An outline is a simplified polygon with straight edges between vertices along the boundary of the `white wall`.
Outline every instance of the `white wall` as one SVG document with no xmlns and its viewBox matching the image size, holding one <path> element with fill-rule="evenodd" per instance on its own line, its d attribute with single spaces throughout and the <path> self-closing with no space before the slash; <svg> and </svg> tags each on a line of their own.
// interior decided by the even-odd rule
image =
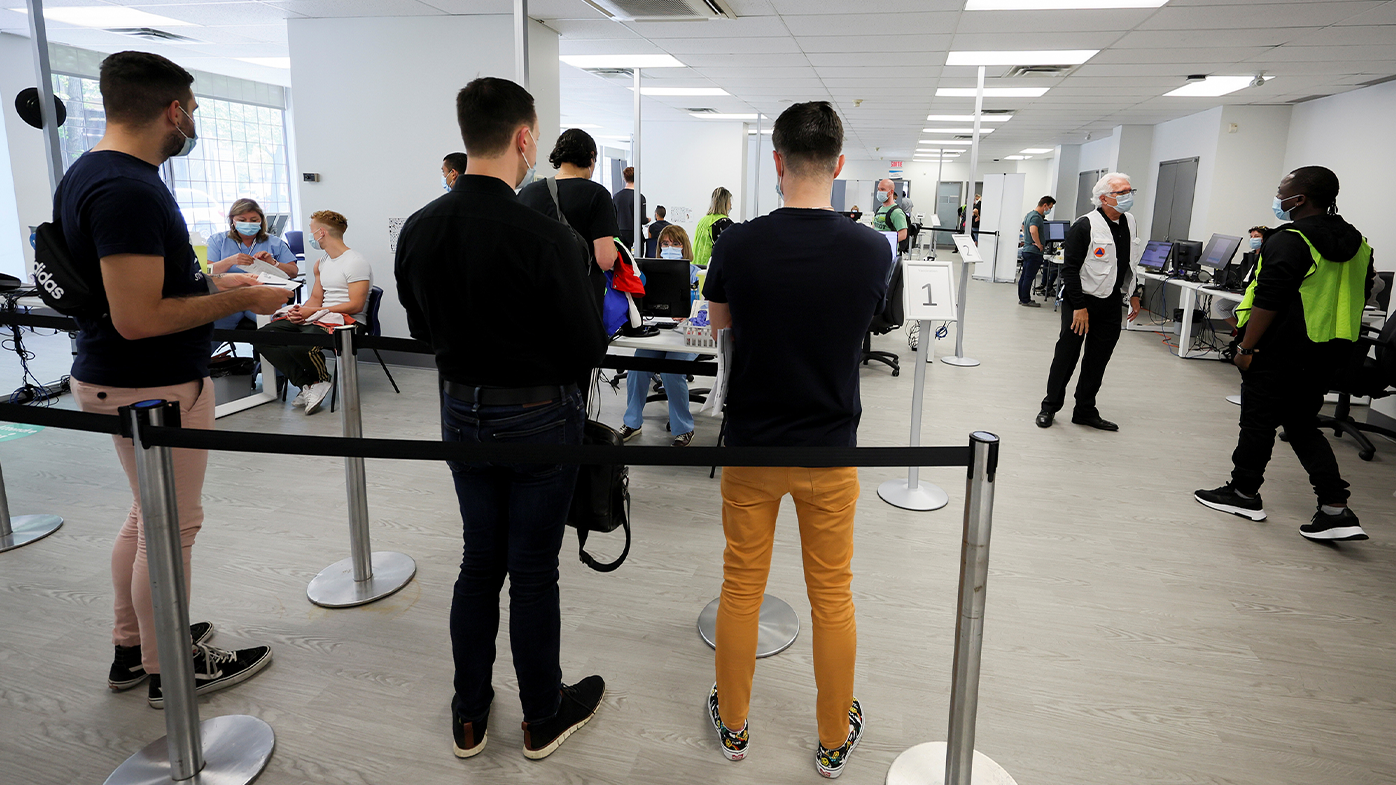
<svg viewBox="0 0 1396 785">
<path fill-rule="evenodd" d="M 1052 191 L 1051 175 L 1054 159 L 1041 158 L 1017 162 L 1017 170 L 1025 175 L 1023 203 L 1018 213 L 1017 218 L 1021 219 L 1031 210 L 1035 209 L 1039 200 L 1045 195 L 1051 195 L 1055 198 L 1061 199 Z"/>
<path fill-rule="evenodd" d="M 706 213 L 713 190 L 721 185 L 733 193 L 732 220 L 739 222 L 745 218 L 741 201 L 743 186 L 743 158 L 747 138 L 744 123 L 705 120 L 648 122 L 642 116 L 641 189 L 650 208 L 662 204 L 669 213 L 667 220 L 683 227 L 692 238 L 698 222 Z M 775 205 L 774 176 L 762 173 L 762 187 L 770 196 L 762 198 L 763 208 L 768 211 Z M 688 208 L 689 221 L 677 221 L 677 208 Z M 769 156 L 769 136 L 765 147 Z"/>
<path fill-rule="evenodd" d="M 734 206 L 734 220 L 744 220 L 767 214 L 780 207 L 781 201 L 775 190 L 777 180 L 773 156 L 772 135 L 768 133 L 752 134 L 746 132 L 756 128 L 753 123 L 743 125 L 746 136 L 745 151 L 747 157 L 743 167 L 743 185 L 740 191 L 729 187 L 741 200 L 743 207 L 739 212 Z M 764 127 L 771 127 L 768 121 Z M 706 123 L 712 121 L 698 121 Z"/>
<path fill-rule="evenodd" d="M 406 336 L 406 318 L 398 302 L 388 230 L 390 219 L 404 219 L 441 194 L 440 165 L 443 155 L 463 147 L 455 112 L 455 94 L 473 78 L 490 75 L 514 79 L 513 17 L 506 15 L 477 16 L 313 19 L 288 19 L 296 151 L 301 171 L 321 173 L 320 183 L 306 183 L 294 172 L 304 216 L 325 208 L 343 213 L 350 223 L 345 242 L 367 255 L 374 269 L 374 282 L 385 290 L 381 318 L 384 335 Z M 550 172 L 545 159 L 558 134 L 558 34 L 537 23 L 530 23 L 530 78 L 539 116 L 541 175 Z"/>
<path fill-rule="evenodd" d="M 1101 169 L 1111 170 L 1117 158 L 1119 140 L 1114 134 L 1085 143 L 1080 146 L 1077 172 Z"/>
<path fill-rule="evenodd" d="M 1059 220 L 1070 220 L 1077 217 L 1071 214 L 1075 211 L 1079 173 L 1085 168 L 1080 165 L 1080 157 L 1081 145 L 1057 145 L 1050 169 L 1052 179 L 1049 190 L 1057 200 L 1058 210 L 1055 214 Z"/>
<path fill-rule="evenodd" d="M 1379 270 L 1396 270 L 1396 253 L 1380 229 L 1388 218 L 1391 184 L 1396 181 L 1396 154 L 1391 145 L 1392 128 L 1396 128 L 1396 81 L 1296 105 L 1293 109 L 1283 161 L 1282 173 L 1309 165 L 1327 166 L 1337 174 L 1341 187 L 1338 204 L 1342 215 L 1366 234 L 1374 246 L 1376 265 Z"/>
<path fill-rule="evenodd" d="M 1213 232 L 1243 237 L 1252 225 L 1278 225 L 1270 206 L 1278 183 L 1285 173 L 1284 160 L 1291 117 L 1291 106 L 1226 106 L 1223 111 L 1219 130 L 1212 190 L 1206 221 L 1201 227 L 1194 227 L 1193 237 L 1206 240 Z"/>
<path fill-rule="evenodd" d="M 1156 176 L 1160 162 L 1193 157 L 1199 158 L 1190 230 L 1191 238 L 1207 237 L 1199 234 L 1203 230 L 1210 205 L 1222 111 L 1221 106 L 1200 113 L 1159 124 L 1154 127 L 1153 146 L 1149 169 Z M 1139 214 L 1142 236 L 1148 236 L 1151 226 L 1152 210 Z M 1153 205 L 1152 188 L 1148 204 Z"/>
<path fill-rule="evenodd" d="M 0 190 L 11 196 L 0 195 L 0 270 L 26 278 L 32 269 L 33 254 L 28 242 L 29 227 L 51 219 L 52 201 L 47 172 L 45 147 L 41 131 L 23 122 L 16 112 L 14 102 L 18 91 L 37 85 L 29 39 L 0 33 L 0 111 L 3 115 L 3 141 L 8 152 L 9 178 L 0 173 Z M 17 254 L 24 259 L 22 271 L 16 268 Z"/>
</svg>

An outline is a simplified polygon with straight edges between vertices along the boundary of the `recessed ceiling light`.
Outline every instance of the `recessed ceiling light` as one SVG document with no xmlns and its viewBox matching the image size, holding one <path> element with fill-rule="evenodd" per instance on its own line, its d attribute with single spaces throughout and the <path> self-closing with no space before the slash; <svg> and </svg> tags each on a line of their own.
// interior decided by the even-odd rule
<svg viewBox="0 0 1396 785">
<path fill-rule="evenodd" d="M 758 119 L 757 113 L 727 113 L 705 112 L 690 112 L 690 116 L 703 119 L 732 120 L 738 120 L 753 121 Z M 760 119 L 769 120 L 769 117 L 761 115 Z"/>
<path fill-rule="evenodd" d="M 1025 160 L 1029 158 L 1029 156 L 1021 155 L 1008 155 L 1004 156 L 1004 160 Z"/>
<path fill-rule="evenodd" d="M 287 69 L 291 68 L 291 59 L 288 57 L 255 57 L 253 58 L 236 58 L 237 60 L 251 64 L 274 68 Z"/>
<path fill-rule="evenodd" d="M 47 7 L 43 11 L 44 18 L 57 22 L 78 26 L 99 28 L 199 26 L 191 23 L 130 8 L 102 5 L 96 6 Z M 14 8 L 10 10 L 20 13 L 27 13 L 27 8 Z"/>
<path fill-rule="evenodd" d="M 984 88 L 984 96 L 988 98 L 1031 98 L 1040 97 L 1048 91 L 1048 87 L 1017 87 L 1013 88 Z M 937 88 L 936 97 L 948 97 L 971 98 L 975 97 L 977 93 L 977 88 Z"/>
<path fill-rule="evenodd" d="M 1255 76 L 1209 76 L 1199 81 L 1191 81 L 1183 86 L 1164 94 L 1165 96 L 1182 97 L 1215 97 L 1228 94 L 1250 86 L 1255 79 Z M 1266 77 L 1267 82 L 1274 77 Z"/>
<path fill-rule="evenodd" d="M 934 134 L 973 134 L 973 127 L 965 128 L 923 128 L 921 133 Z M 991 133 L 996 129 L 992 128 L 986 128 L 981 126 L 979 133 L 983 135 Z"/>
<path fill-rule="evenodd" d="M 971 146 L 971 142 L 952 141 L 940 140 L 929 140 L 923 139 L 918 141 L 918 144 L 951 147 L 967 147 Z"/>
<path fill-rule="evenodd" d="M 759 133 L 766 134 L 773 134 L 773 128 L 763 128 Z M 748 132 L 749 135 L 753 135 L 757 134 L 757 129 L 749 129 Z"/>
<path fill-rule="evenodd" d="M 697 97 L 725 96 L 729 94 L 725 89 L 711 87 L 647 87 L 641 86 L 641 94 L 648 96 Z M 633 91 L 633 87 L 627 88 Z"/>
<path fill-rule="evenodd" d="M 946 66 L 1003 66 L 1026 65 L 1079 65 L 1093 57 L 1099 50 L 1040 50 L 1036 51 L 974 51 L 948 52 Z"/>
<path fill-rule="evenodd" d="M 578 68 L 661 68 L 686 67 L 682 63 L 669 54 L 604 54 L 600 55 L 561 55 L 559 61 Z"/>
<path fill-rule="evenodd" d="M 928 115 L 926 119 L 930 122 L 973 122 L 975 115 Z M 981 122 L 993 122 L 1000 123 L 1009 121 L 1013 115 L 990 115 L 986 114 L 980 116 Z"/>
<path fill-rule="evenodd" d="M 1054 151 L 1054 148 L 1028 148 L 1020 151 L 1021 153 L 1029 155 L 1035 155 L 1049 153 Z"/>
<path fill-rule="evenodd" d="M 1027 10 L 1031 11 L 1044 10 L 1138 8 L 1156 8 L 1164 5 L 1168 0 L 967 0 L 964 11 Z"/>
</svg>

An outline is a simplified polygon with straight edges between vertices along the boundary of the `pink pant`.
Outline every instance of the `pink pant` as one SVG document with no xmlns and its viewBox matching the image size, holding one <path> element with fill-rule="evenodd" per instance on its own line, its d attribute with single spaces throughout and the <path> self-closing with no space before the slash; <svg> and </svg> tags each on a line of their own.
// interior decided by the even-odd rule
<svg viewBox="0 0 1396 785">
<path fill-rule="evenodd" d="M 112 555 L 112 574 L 115 593 L 115 620 L 112 641 L 121 646 L 142 645 L 142 665 L 150 673 L 160 673 L 143 523 L 141 512 L 133 442 L 128 438 L 113 436 L 116 451 L 131 487 L 133 501 L 128 517 L 117 536 Z M 214 417 L 214 389 L 208 378 L 179 385 L 142 388 L 110 387 L 89 384 L 73 378 L 72 389 L 82 411 L 103 414 L 116 414 L 119 407 L 146 400 L 161 399 L 179 402 L 182 428 L 212 429 Z M 191 553 L 193 544 L 204 518 L 201 495 L 208 459 L 206 450 L 174 449 L 173 454 L 174 476 L 185 582 L 185 600 L 189 598 Z"/>
</svg>

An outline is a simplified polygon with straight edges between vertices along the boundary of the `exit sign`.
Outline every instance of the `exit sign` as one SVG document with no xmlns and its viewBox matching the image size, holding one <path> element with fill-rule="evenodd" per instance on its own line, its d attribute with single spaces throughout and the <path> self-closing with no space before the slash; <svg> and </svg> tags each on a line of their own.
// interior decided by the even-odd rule
<svg viewBox="0 0 1396 785">
<path fill-rule="evenodd" d="M 891 161 L 889 165 L 893 168 L 903 168 L 903 161 Z"/>
</svg>

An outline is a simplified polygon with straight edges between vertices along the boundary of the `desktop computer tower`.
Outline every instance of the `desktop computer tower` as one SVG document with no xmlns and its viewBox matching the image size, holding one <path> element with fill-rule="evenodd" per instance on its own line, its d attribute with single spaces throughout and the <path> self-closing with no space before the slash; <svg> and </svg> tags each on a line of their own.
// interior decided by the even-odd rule
<svg viewBox="0 0 1396 785">
<path fill-rule="evenodd" d="M 1174 270 L 1185 273 L 1194 274 L 1200 269 L 1200 261 L 1203 248 L 1201 241 L 1182 240 L 1173 242 L 1173 250 Z"/>
</svg>

